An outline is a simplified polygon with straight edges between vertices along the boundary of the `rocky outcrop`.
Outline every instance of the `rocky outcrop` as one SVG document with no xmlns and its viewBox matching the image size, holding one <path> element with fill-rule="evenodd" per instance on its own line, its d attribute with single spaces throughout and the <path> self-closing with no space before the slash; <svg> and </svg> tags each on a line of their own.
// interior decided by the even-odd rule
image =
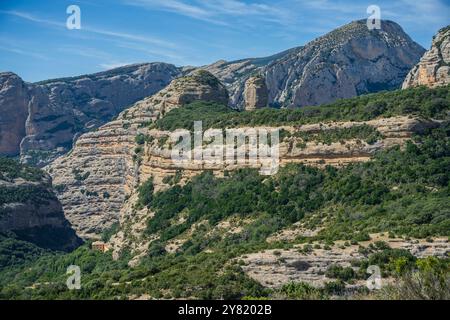
<svg viewBox="0 0 450 320">
<path fill-rule="evenodd" d="M 407 76 L 403 84 L 403 89 L 416 86 L 423 85 L 430 87 L 435 87 L 450 84 L 450 25 L 440 30 L 435 36 L 434 36 L 430 50 L 426 52 L 419 62 L 410 72 Z"/>
<path fill-rule="evenodd" d="M 138 102 L 133 106 L 119 115 L 118 119 L 103 126 L 96 131 L 84 134 L 77 141 L 72 152 L 68 155 L 60 158 L 50 165 L 48 169 L 60 191 L 58 196 L 64 208 L 65 215 L 73 225 L 79 235 L 85 238 L 95 238 L 101 231 L 106 229 L 119 220 L 120 212 L 126 199 L 135 189 L 141 180 L 142 160 L 135 138 L 139 133 L 148 134 L 148 127 L 151 122 L 156 120 L 169 111 L 173 109 L 197 100 L 211 101 L 226 104 L 228 100 L 228 95 L 224 86 L 214 77 L 210 73 L 203 71 L 197 71 L 188 76 L 176 79 L 166 88 L 155 95 Z M 156 141 L 161 135 L 155 134 L 152 138 Z"/>
<path fill-rule="evenodd" d="M 6 160 L 0 159 L 2 162 L 0 166 L 0 233 L 13 232 L 19 239 L 31 242 L 41 247 L 56 250 L 64 250 L 69 251 L 81 244 L 81 239 L 77 237 L 69 222 L 65 219 L 61 204 L 58 200 L 53 191 L 50 176 L 43 174 L 34 172 L 33 174 L 21 176 L 13 176 L 8 172 L 8 168 L 15 166 L 10 164 L 13 160 Z M 22 166 L 19 172 L 25 172 Z M 4 161 L 9 162 L 6 167 Z M 13 175 L 18 171 L 13 171 Z"/>
<path fill-rule="evenodd" d="M 432 243 L 425 240 L 413 239 L 406 240 L 402 239 L 394 239 L 388 238 L 379 234 L 373 234 L 370 241 L 361 242 L 356 245 L 344 245 L 346 241 L 336 241 L 335 244 L 326 248 L 320 244 L 315 242 L 310 245 L 310 250 L 302 250 L 303 246 L 299 245 L 295 245 L 293 249 L 279 250 L 267 250 L 255 253 L 248 254 L 240 258 L 244 263 L 243 269 L 246 274 L 266 287 L 277 288 L 282 286 L 290 282 L 305 282 L 316 287 L 323 287 L 326 282 L 336 281 L 336 279 L 326 277 L 326 271 L 332 265 L 338 265 L 342 267 L 353 267 L 356 272 L 358 268 L 353 266 L 352 262 L 366 258 L 359 249 L 361 246 L 365 248 L 376 241 L 384 241 L 390 248 L 407 250 L 420 259 L 429 256 L 446 257 L 450 249 L 450 244 L 447 238 L 435 238 Z M 366 280 L 359 280 L 352 284 L 347 284 L 348 289 L 366 286 Z M 384 284 L 388 283 L 388 279 L 384 279 Z"/>
<path fill-rule="evenodd" d="M 165 87 L 176 77 L 180 74 L 179 69 L 172 65 L 161 63 L 152 63 L 127 66 L 100 73 L 70 78 L 57 79 L 33 84 L 23 82 L 17 75 L 10 73 L 0 73 L 0 155 L 20 155 L 24 162 L 42 166 L 56 157 L 70 150 L 75 139 L 82 133 L 96 128 L 117 116 L 125 108 L 135 102 L 153 94 Z"/>
<path fill-rule="evenodd" d="M 382 21 L 380 30 L 368 30 L 365 20 L 353 22 L 335 30 L 301 47 L 295 48 L 271 57 L 260 59 L 249 59 L 232 62 L 220 61 L 206 68 L 218 77 L 227 87 L 230 93 L 230 103 L 233 108 L 244 109 L 245 105 L 243 94 L 246 80 L 256 73 L 262 74 L 265 78 L 269 94 L 269 104 L 274 106 L 297 107 L 328 103 L 340 98 L 348 98 L 358 95 L 380 91 L 400 88 L 405 77 L 409 71 L 419 60 L 425 50 L 408 36 L 399 25 L 391 21 Z"/>
<path fill-rule="evenodd" d="M 255 76 L 248 79 L 245 84 L 244 95 L 245 106 L 245 110 L 250 111 L 265 107 L 268 105 L 268 92 L 266 84 L 264 78 L 259 76 Z"/>
</svg>

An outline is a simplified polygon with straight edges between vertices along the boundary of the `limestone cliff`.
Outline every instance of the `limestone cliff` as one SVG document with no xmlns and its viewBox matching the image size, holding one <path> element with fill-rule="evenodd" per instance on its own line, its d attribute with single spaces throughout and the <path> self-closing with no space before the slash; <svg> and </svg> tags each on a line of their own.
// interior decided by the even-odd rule
<svg viewBox="0 0 450 320">
<path fill-rule="evenodd" d="M 147 134 L 149 124 L 173 109 L 197 100 L 213 101 L 226 104 L 228 100 L 228 95 L 226 90 L 220 82 L 208 72 L 198 71 L 188 76 L 174 80 L 169 86 L 157 94 L 141 101 L 119 115 L 118 119 L 103 126 L 96 131 L 84 134 L 77 141 L 72 152 L 51 164 L 48 170 L 54 178 L 54 182 L 60 189 L 58 196 L 64 208 L 65 215 L 74 226 L 80 236 L 85 237 L 95 237 L 103 230 L 109 227 L 119 219 L 119 214 L 125 200 L 133 191 L 140 181 L 140 173 L 143 168 L 139 154 L 138 146 L 134 138 L 140 133 Z M 162 137 L 164 133 L 155 133 L 154 138 Z"/>
<path fill-rule="evenodd" d="M 192 162 L 180 165 L 172 161 L 171 154 L 172 143 L 169 138 L 170 132 L 157 129 L 151 124 L 169 111 L 196 100 L 204 100 L 226 103 L 228 96 L 224 86 L 209 73 L 202 71 L 174 80 L 168 87 L 157 94 L 141 101 L 119 115 L 118 119 L 103 126 L 97 131 L 85 134 L 80 137 L 71 153 L 57 160 L 48 167 L 59 192 L 58 196 L 64 208 L 65 214 L 80 236 L 87 238 L 97 238 L 99 233 L 120 220 L 121 224 L 141 230 L 138 225 L 148 217 L 149 212 L 137 212 L 134 208 L 137 186 L 151 177 L 157 191 L 169 187 L 168 177 L 178 176 L 180 184 L 205 170 L 211 170 L 219 176 L 226 170 L 231 170 L 243 167 L 261 168 L 261 163 L 230 164 L 222 165 L 205 160 L 198 163 Z M 410 138 L 411 134 L 435 125 L 434 122 L 421 120 L 413 117 L 395 117 L 362 122 L 339 122 L 277 128 L 283 131 L 280 149 L 280 164 L 299 162 L 316 166 L 332 165 L 341 166 L 351 162 L 368 161 L 376 151 L 395 145 L 401 145 Z M 313 136 L 321 132 L 361 126 L 369 126 L 378 134 L 374 142 L 357 139 L 327 143 L 312 139 L 305 141 L 304 136 Z M 134 229 L 123 237 L 136 237 L 140 233 Z M 134 245 L 142 245 L 135 241 Z"/>
<path fill-rule="evenodd" d="M 12 73 L 0 73 L 0 155 L 20 155 L 24 162 L 43 166 L 57 156 L 70 150 L 73 142 L 81 133 L 91 130 L 111 120 L 126 107 L 133 103 L 157 92 L 169 84 L 171 80 L 179 75 L 179 69 L 172 65 L 160 63 L 152 63 L 127 66 L 95 74 L 76 77 L 51 80 L 38 83 L 26 83 L 16 75 Z"/>
<path fill-rule="evenodd" d="M 450 26 L 447 26 L 438 32 L 433 39 L 430 50 L 426 52 L 419 62 L 408 74 L 403 84 L 403 89 L 420 85 L 424 85 L 430 87 L 435 87 L 450 84 Z"/>
</svg>

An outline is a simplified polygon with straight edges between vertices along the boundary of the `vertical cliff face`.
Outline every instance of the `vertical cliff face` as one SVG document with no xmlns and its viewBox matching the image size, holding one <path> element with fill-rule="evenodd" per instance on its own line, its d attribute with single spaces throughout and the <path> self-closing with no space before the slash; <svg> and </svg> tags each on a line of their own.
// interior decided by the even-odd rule
<svg viewBox="0 0 450 320">
<path fill-rule="evenodd" d="M 51 178 L 38 169 L 28 167 L 20 164 L 10 159 L 0 158 L 0 233 L 13 232 L 19 239 L 31 242 L 41 247 L 56 250 L 72 250 L 81 244 L 81 239 L 77 237 L 74 231 L 64 215 L 61 204 L 58 200 L 52 189 Z"/>
<path fill-rule="evenodd" d="M 7 73 L 0 73 L 0 155 L 14 156 L 20 153 L 20 143 L 26 134 L 25 122 L 28 116 L 28 105 L 29 97 L 27 85 L 23 82 L 21 78 L 14 74 L 9 72 Z"/>
<path fill-rule="evenodd" d="M 43 166 L 56 157 L 70 150 L 75 139 L 82 133 L 96 128 L 117 116 L 120 112 L 133 103 L 157 92 L 167 86 L 172 80 L 180 75 L 179 69 L 172 65 L 161 63 L 152 63 L 127 66 L 95 74 L 77 77 L 51 80 L 34 84 L 24 83 L 18 76 L 11 73 L 0 73 L 0 155 L 21 155 L 22 161 L 32 164 Z"/>
<path fill-rule="evenodd" d="M 140 164 L 142 160 L 136 139 L 137 134 L 150 135 L 148 127 L 151 122 L 158 119 L 170 110 L 197 100 L 210 101 L 227 104 L 228 100 L 228 94 L 224 86 L 214 77 L 210 73 L 203 71 L 197 71 L 190 75 L 174 80 L 169 86 L 153 96 L 138 102 L 130 108 L 119 115 L 118 119 L 100 127 L 97 131 L 84 134 L 77 141 L 71 153 L 56 160 L 47 168 L 53 178 L 59 192 L 58 197 L 63 205 L 65 214 L 76 230 L 78 234 L 84 238 L 96 238 L 100 232 L 119 220 L 120 211 L 127 196 L 136 188 L 140 181 Z M 152 139 L 158 140 L 160 135 L 154 135 Z"/>
<path fill-rule="evenodd" d="M 450 84 L 450 26 L 447 26 L 438 32 L 433 39 L 431 47 L 424 55 L 415 67 L 408 74 L 403 84 L 403 89 L 420 85 L 424 85 L 430 87 L 435 87 Z"/>
<path fill-rule="evenodd" d="M 244 96 L 245 104 L 245 110 L 249 111 L 254 110 L 268 106 L 268 92 L 265 80 L 262 76 L 256 76 L 248 79 L 245 84 Z"/>
</svg>

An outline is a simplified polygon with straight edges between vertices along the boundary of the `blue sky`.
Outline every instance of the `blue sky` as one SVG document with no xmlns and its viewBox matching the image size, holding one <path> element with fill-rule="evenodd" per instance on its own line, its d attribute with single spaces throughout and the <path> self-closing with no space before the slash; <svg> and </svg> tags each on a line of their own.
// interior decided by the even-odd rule
<svg viewBox="0 0 450 320">
<path fill-rule="evenodd" d="M 365 10 L 373 3 L 381 8 L 382 19 L 390 19 L 400 24 L 411 37 L 425 48 L 429 48 L 433 34 L 442 27 L 450 23 L 450 0 L 372 0 L 368 1 L 334 0 L 128 0 L 0 0 L 0 71 L 14 71 L 27 81 L 32 81 L 97 72 L 121 65 L 133 63 L 159 61 L 182 65 L 205 65 L 223 58 L 228 61 L 242 58 L 267 56 L 305 43 L 337 27 L 354 20 L 369 17 Z M 81 30 L 67 30 L 66 25 L 66 8 L 73 3 L 81 8 Z"/>
</svg>

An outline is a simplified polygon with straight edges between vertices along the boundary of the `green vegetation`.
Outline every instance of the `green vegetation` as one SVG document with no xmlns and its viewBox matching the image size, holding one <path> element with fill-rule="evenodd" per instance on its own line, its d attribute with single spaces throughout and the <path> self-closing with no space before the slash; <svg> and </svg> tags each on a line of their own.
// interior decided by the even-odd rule
<svg viewBox="0 0 450 320">
<path fill-rule="evenodd" d="M 220 81 L 214 76 L 209 72 L 204 70 L 198 70 L 197 72 L 193 73 L 192 78 L 199 83 L 210 86 L 211 87 L 216 88 L 220 85 Z"/>
<path fill-rule="evenodd" d="M 359 125 L 348 128 L 341 128 L 321 130 L 320 132 L 314 134 L 298 131 L 293 136 L 297 138 L 301 138 L 304 143 L 311 141 L 319 142 L 325 144 L 329 145 L 335 142 L 341 142 L 347 140 L 354 139 L 362 141 L 365 141 L 371 145 L 383 137 L 375 128 L 367 125 Z"/>
<path fill-rule="evenodd" d="M 33 261 L 43 255 L 46 251 L 28 242 L 17 239 L 17 236 L 13 233 L 0 234 L 0 270 L 1 271 L 7 267 L 14 266 L 19 266 L 28 261 Z"/>
<path fill-rule="evenodd" d="M 0 207 L 4 204 L 11 203 L 25 203 L 29 202 L 35 205 L 49 204 L 48 203 L 49 200 L 56 200 L 56 196 L 48 189 L 40 185 L 35 186 L 33 185 L 27 185 L 29 186 L 5 187 L 0 187 Z"/>
<path fill-rule="evenodd" d="M 79 169 L 76 168 L 72 170 L 72 174 L 74 175 L 74 179 L 78 181 L 79 182 L 86 180 L 90 175 L 90 172 L 88 171 L 84 173 Z"/>
<path fill-rule="evenodd" d="M 17 161 L 12 159 L 0 157 L 0 180 L 13 181 L 14 179 L 21 178 L 29 181 L 36 182 L 41 181 L 44 176 L 43 172 L 40 169 L 25 165 L 21 164 Z"/>
<path fill-rule="evenodd" d="M 433 257 L 429 257 L 424 259 L 419 259 L 413 264 L 407 267 L 403 267 L 396 272 L 399 280 L 396 284 L 390 285 L 384 288 L 379 295 L 384 299 L 413 300 L 450 300 L 450 294 L 449 288 L 450 284 L 450 258 L 440 259 Z M 405 260 L 396 260 L 397 264 L 403 266 Z"/>
<path fill-rule="evenodd" d="M 138 208 L 142 208 L 146 206 L 149 206 L 153 199 L 154 187 L 152 178 L 150 178 L 140 186 L 139 185 L 138 192 L 138 197 L 137 206 Z"/>
<path fill-rule="evenodd" d="M 398 115 L 415 115 L 428 118 L 443 118 L 447 115 L 450 105 L 450 86 L 431 89 L 423 87 L 371 94 L 348 99 L 342 99 L 328 105 L 309 107 L 304 107 L 296 109 L 281 109 L 266 108 L 254 111 L 238 112 L 219 104 L 202 102 L 195 102 L 182 108 L 172 110 L 156 122 L 156 128 L 163 130 L 172 130 L 182 128 L 193 130 L 193 122 L 203 120 L 203 129 L 214 128 L 226 128 L 244 126 L 268 126 L 297 125 L 330 121 L 360 121 L 373 119 L 380 116 L 387 117 Z"/>
</svg>

